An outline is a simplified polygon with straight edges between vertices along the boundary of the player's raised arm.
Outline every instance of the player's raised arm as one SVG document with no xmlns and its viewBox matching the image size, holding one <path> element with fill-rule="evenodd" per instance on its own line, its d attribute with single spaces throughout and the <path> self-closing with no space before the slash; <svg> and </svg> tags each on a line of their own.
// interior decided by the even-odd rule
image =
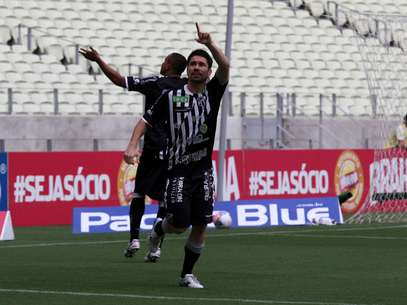
<svg viewBox="0 0 407 305">
<path fill-rule="evenodd" d="M 195 40 L 199 43 L 204 44 L 210 51 L 214 59 L 218 63 L 218 68 L 215 75 L 218 79 L 221 84 L 227 83 L 229 79 L 229 74 L 230 64 L 229 60 L 220 48 L 214 43 L 210 34 L 205 32 L 202 32 L 198 23 L 196 23 L 197 34 L 197 38 Z"/>
<path fill-rule="evenodd" d="M 117 71 L 114 68 L 110 66 L 105 62 L 97 51 L 91 47 L 87 48 L 80 48 L 79 53 L 83 55 L 88 60 L 96 62 L 99 66 L 105 75 L 116 85 L 125 88 L 126 84 L 125 77 L 124 77 Z"/>
</svg>

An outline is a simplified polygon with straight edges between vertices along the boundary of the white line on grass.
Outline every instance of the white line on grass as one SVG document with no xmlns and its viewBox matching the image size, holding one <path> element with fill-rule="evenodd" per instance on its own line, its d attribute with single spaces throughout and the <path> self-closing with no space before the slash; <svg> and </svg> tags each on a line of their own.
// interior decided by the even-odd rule
<svg viewBox="0 0 407 305">
<path fill-rule="evenodd" d="M 407 237 L 398 237 L 378 236 L 373 236 L 353 235 L 352 236 L 346 235 L 329 235 L 307 234 L 303 234 L 299 233 L 297 234 L 290 234 L 290 236 L 297 237 L 301 237 L 322 238 L 328 238 L 349 239 L 362 239 L 383 240 L 407 240 Z"/>
<path fill-rule="evenodd" d="M 5 248 L 25 248 L 40 247 L 61 246 L 67 246 L 88 245 L 99 245 L 104 244 L 121 243 L 128 242 L 128 240 L 114 240 L 110 241 L 91 241 L 83 242 L 79 241 L 73 242 L 51 242 L 47 243 L 29 244 L 12 245 L 0 246 L 0 249 Z"/>
<path fill-rule="evenodd" d="M 286 230 L 276 231 L 272 230 L 266 232 L 262 231 L 246 232 L 235 232 L 215 234 L 208 234 L 206 238 L 227 237 L 254 236 L 284 235 L 307 237 L 327 237 L 360 239 L 393 240 L 406 240 L 407 238 L 401 237 L 364 236 L 360 235 L 351 236 L 343 235 L 313 235 L 305 234 L 306 233 L 320 233 L 322 230 L 311 227 L 312 228 L 299 230 Z M 128 240 L 112 240 L 108 241 L 92 241 L 58 242 L 54 242 L 30 244 L 8 245 L 0 246 L 0 249 L 19 248 L 49 247 L 56 246 L 72 246 L 95 245 L 122 243 L 128 242 Z M 400 228 L 407 228 L 407 225 L 397 225 L 395 226 L 372 227 L 362 228 L 351 228 L 329 227 L 330 232 L 363 231 L 382 230 Z M 186 237 L 166 237 L 166 240 L 182 240 Z"/>
<path fill-rule="evenodd" d="M 146 295 L 132 294 L 110 293 L 79 292 L 71 291 L 62 291 L 42 290 L 20 289 L 4 289 L 0 288 L 0 292 L 9 293 L 36 294 L 63 295 L 93 297 L 101 297 L 124 298 L 138 299 L 161 300 L 191 301 L 216 302 L 230 302 L 255 304 L 276 304 L 299 305 L 380 305 L 378 304 L 370 304 L 348 303 L 331 302 L 309 301 L 298 301 L 276 300 L 247 299 L 229 298 L 211 298 L 193 297 L 171 296 L 162 296 Z"/>
</svg>

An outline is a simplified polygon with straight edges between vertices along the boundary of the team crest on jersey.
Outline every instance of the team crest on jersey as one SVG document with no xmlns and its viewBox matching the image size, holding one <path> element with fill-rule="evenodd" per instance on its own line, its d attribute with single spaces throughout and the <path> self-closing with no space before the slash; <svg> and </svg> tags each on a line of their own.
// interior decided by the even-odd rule
<svg viewBox="0 0 407 305">
<path fill-rule="evenodd" d="M 206 134 L 208 130 L 208 126 L 206 124 L 202 124 L 199 128 L 201 133 L 204 134 Z"/>
</svg>

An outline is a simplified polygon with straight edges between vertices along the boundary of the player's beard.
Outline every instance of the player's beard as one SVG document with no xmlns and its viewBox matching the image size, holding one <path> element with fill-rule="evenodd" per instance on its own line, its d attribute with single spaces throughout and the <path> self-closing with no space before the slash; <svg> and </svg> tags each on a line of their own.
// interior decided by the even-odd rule
<svg viewBox="0 0 407 305">
<path fill-rule="evenodd" d="M 206 83 L 207 79 L 208 79 L 208 75 L 205 75 L 201 73 L 191 73 L 191 76 L 189 78 L 191 82 L 195 84 L 199 84 Z"/>
<path fill-rule="evenodd" d="M 206 83 L 206 79 L 201 78 L 197 79 L 199 78 L 190 78 L 189 81 L 190 79 L 191 83 L 196 84 L 201 84 Z"/>
</svg>

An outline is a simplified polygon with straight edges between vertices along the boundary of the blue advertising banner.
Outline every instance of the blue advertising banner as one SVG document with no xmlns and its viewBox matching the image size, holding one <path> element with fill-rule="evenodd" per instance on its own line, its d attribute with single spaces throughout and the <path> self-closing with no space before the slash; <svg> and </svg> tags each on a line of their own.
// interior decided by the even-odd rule
<svg viewBox="0 0 407 305">
<path fill-rule="evenodd" d="M 0 153 L 0 211 L 7 211 L 8 209 L 8 166 L 7 153 Z"/>
<path fill-rule="evenodd" d="M 327 224 L 330 222 L 333 224 L 338 224 L 343 223 L 343 219 L 339 203 L 337 197 L 321 197 L 318 198 L 284 199 L 262 200 L 248 200 L 233 202 L 224 202 L 215 204 L 215 210 L 225 211 L 229 213 L 232 219 L 232 227 L 262 227 L 273 226 L 304 225 Z"/>
<path fill-rule="evenodd" d="M 108 207 L 75 208 L 73 210 L 73 219 L 72 223 L 73 229 L 73 233 L 96 233 L 119 232 L 128 232 L 130 229 L 129 210 L 129 206 L 110 206 Z M 155 219 L 158 207 L 157 205 L 146 205 L 144 215 L 141 222 L 141 230 L 150 230 Z"/>
<path fill-rule="evenodd" d="M 324 197 L 320 198 L 283 199 L 263 200 L 247 200 L 241 201 L 219 202 L 215 203 L 214 208 L 214 215 L 225 214 L 229 214 L 231 219 L 231 227 L 262 227 L 296 225 L 335 224 L 343 223 L 343 219 L 339 203 L 337 197 Z M 113 207 L 74 208 L 73 213 L 73 233 L 91 233 L 122 232 L 129 231 L 129 206 L 115 206 Z M 157 205 L 147 205 L 145 211 L 141 224 L 141 230 L 150 230 L 156 216 L 157 209 Z M 214 224 L 210 224 L 209 227 L 214 227 Z"/>
</svg>

